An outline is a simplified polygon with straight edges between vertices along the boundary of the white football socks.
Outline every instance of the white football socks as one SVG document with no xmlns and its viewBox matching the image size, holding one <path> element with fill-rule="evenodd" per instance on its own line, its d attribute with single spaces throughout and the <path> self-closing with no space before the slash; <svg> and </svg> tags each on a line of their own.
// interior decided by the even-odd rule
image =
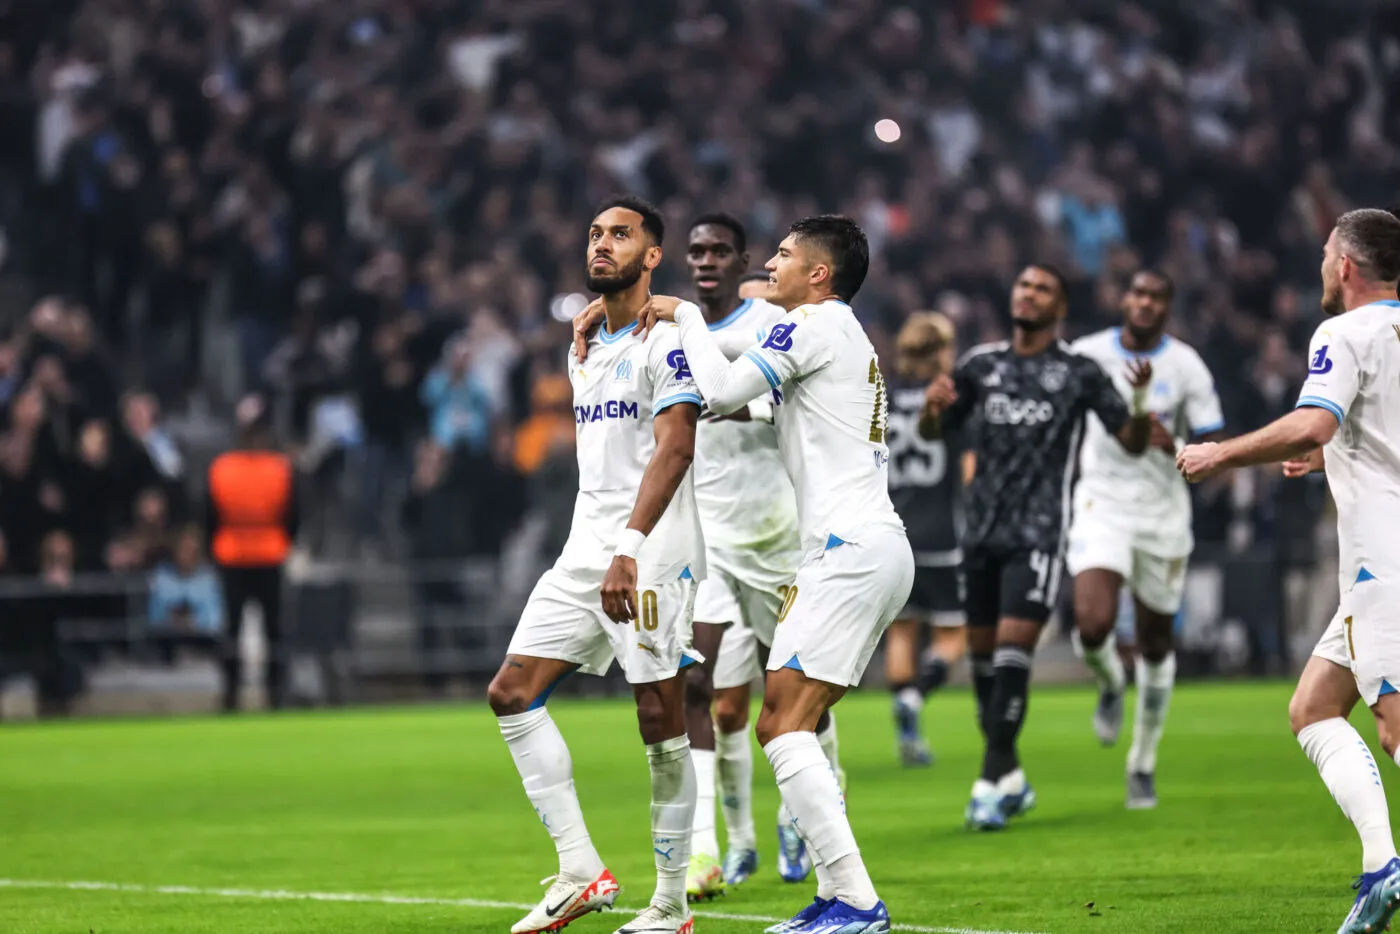
<svg viewBox="0 0 1400 934">
<path fill-rule="evenodd" d="M 1127 762 L 1128 772 L 1154 773 L 1158 748 L 1163 732 L 1173 690 L 1176 671 L 1175 653 L 1169 653 L 1160 663 L 1152 663 L 1143 658 L 1139 662 L 1135 728 Z"/>
<path fill-rule="evenodd" d="M 730 849 L 753 849 L 757 845 L 752 810 L 753 760 L 748 728 L 731 734 L 715 730 L 718 780 L 727 833 L 727 842 Z"/>
<path fill-rule="evenodd" d="M 1072 644 L 1076 653 L 1085 663 L 1097 680 L 1101 690 L 1122 693 L 1126 684 L 1126 674 L 1120 657 L 1117 650 L 1116 634 L 1111 633 L 1101 646 L 1095 649 L 1084 646 L 1077 630 L 1072 633 Z"/>
<path fill-rule="evenodd" d="M 559 875 L 562 880 L 583 883 L 592 882 L 605 868 L 588 834 L 572 778 L 571 758 L 567 745 L 547 710 L 542 707 L 524 713 L 498 717 L 498 724 L 522 779 L 525 790 L 540 819 L 555 843 L 559 858 Z"/>
<path fill-rule="evenodd" d="M 1309 759 L 1316 765 L 1325 784 L 1344 813 L 1356 827 L 1363 845 L 1363 872 L 1375 872 L 1397 856 L 1389 821 L 1387 800 L 1376 763 L 1365 741 L 1345 719 L 1333 718 L 1309 725 L 1299 732 L 1298 739 Z"/>
<path fill-rule="evenodd" d="M 694 821 L 697 793 L 696 777 L 688 737 L 682 736 L 646 746 L 650 769 L 652 794 L 651 813 L 654 857 L 657 871 L 657 884 L 651 905 L 672 912 L 684 912 L 687 902 L 685 889 L 689 855 L 690 831 Z"/>
<path fill-rule="evenodd" d="M 825 756 L 833 769 L 839 773 L 840 769 L 839 754 L 839 748 L 836 719 L 834 712 L 828 711 L 826 715 L 828 720 L 828 725 L 825 729 L 817 733 L 816 737 Z"/>
<path fill-rule="evenodd" d="M 691 749 L 691 754 L 697 789 L 695 811 L 691 837 L 690 854 L 706 855 L 716 859 L 720 857 L 716 828 L 716 750 Z"/>
<path fill-rule="evenodd" d="M 773 768 L 782 798 L 817 861 L 824 865 L 836 897 L 858 909 L 867 910 L 874 907 L 879 900 L 863 862 L 845 812 L 845 803 L 831 764 L 813 732 L 795 732 L 779 736 L 763 748 Z"/>
</svg>

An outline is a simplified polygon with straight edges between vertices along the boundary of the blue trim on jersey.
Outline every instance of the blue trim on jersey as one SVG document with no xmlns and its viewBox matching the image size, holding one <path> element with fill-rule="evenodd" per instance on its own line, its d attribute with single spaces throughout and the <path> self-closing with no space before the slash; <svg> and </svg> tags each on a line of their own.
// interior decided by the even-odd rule
<svg viewBox="0 0 1400 934">
<path fill-rule="evenodd" d="M 799 657 L 795 654 L 780 667 L 795 670 L 806 673 L 800 662 Z"/>
<path fill-rule="evenodd" d="M 1223 420 L 1212 424 L 1192 429 L 1192 433 L 1197 436 L 1223 430 L 1225 427 L 1225 423 Z"/>
<path fill-rule="evenodd" d="M 1359 571 L 1354 583 L 1360 583 L 1377 580 L 1374 574 L 1363 566 Z"/>
<path fill-rule="evenodd" d="M 1371 304 L 1380 305 L 1390 307 L 1400 308 L 1400 300 L 1381 300 Z"/>
<path fill-rule="evenodd" d="M 678 671 L 694 665 L 700 664 L 700 660 L 683 652 L 678 667 Z"/>
<path fill-rule="evenodd" d="M 829 550 L 838 547 L 847 543 L 846 541 L 833 534 L 829 533 L 829 536 L 823 550 Z"/>
<path fill-rule="evenodd" d="M 756 365 L 764 376 L 772 389 L 778 389 L 781 384 L 776 372 L 768 362 L 759 354 L 751 349 L 743 353 L 743 357 L 748 359 Z"/>
<path fill-rule="evenodd" d="M 605 321 L 599 332 L 600 339 L 606 344 L 612 343 L 631 333 L 635 328 L 637 323 L 635 320 L 616 332 L 609 332 Z"/>
<path fill-rule="evenodd" d="M 1294 409 L 1305 407 L 1316 407 L 1325 409 L 1335 416 L 1340 425 L 1345 419 L 1345 412 L 1333 401 L 1317 396 L 1306 395 L 1299 398 Z"/>
<path fill-rule="evenodd" d="M 680 580 L 693 580 L 693 575 L 689 566 L 686 566 L 680 574 Z"/>
<path fill-rule="evenodd" d="M 1171 338 L 1167 335 L 1162 335 L 1158 346 L 1150 351 L 1142 352 L 1133 351 L 1126 348 L 1122 341 L 1122 327 L 1113 328 L 1115 346 L 1122 355 L 1130 358 L 1145 357 L 1149 358 L 1157 356 L 1164 352 L 1171 342 Z"/>
<path fill-rule="evenodd" d="M 1388 680 L 1383 678 L 1381 684 L 1378 696 L 1384 696 L 1390 694 L 1395 694 L 1400 693 Z"/>
<path fill-rule="evenodd" d="M 684 403 L 692 403 L 698 406 L 702 405 L 703 401 L 699 395 L 691 392 L 680 392 L 664 398 L 653 406 L 653 415 L 658 414 L 665 409 L 677 404 Z"/>
<path fill-rule="evenodd" d="M 533 700 L 527 708 L 527 711 L 543 708 L 550 696 L 563 680 L 573 673 L 572 671 L 567 671 L 552 682 Z"/>
<path fill-rule="evenodd" d="M 708 329 L 712 331 L 723 329 L 744 315 L 753 306 L 753 299 L 746 299 L 721 320 L 712 323 L 708 323 Z"/>
</svg>

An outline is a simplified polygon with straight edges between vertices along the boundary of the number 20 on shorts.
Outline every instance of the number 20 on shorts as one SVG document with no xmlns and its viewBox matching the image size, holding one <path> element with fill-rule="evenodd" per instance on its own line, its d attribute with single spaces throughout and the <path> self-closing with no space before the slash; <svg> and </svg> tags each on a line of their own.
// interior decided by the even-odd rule
<svg viewBox="0 0 1400 934">
<path fill-rule="evenodd" d="M 649 590 L 641 592 L 638 601 L 638 615 L 634 620 L 634 631 L 640 632 L 644 629 L 648 631 L 655 631 L 659 625 L 658 601 L 655 591 Z"/>
<path fill-rule="evenodd" d="M 778 594 L 781 600 L 780 609 L 777 618 L 777 623 L 782 623 L 786 618 L 797 596 L 798 588 L 794 585 L 785 585 L 778 588 Z"/>
</svg>

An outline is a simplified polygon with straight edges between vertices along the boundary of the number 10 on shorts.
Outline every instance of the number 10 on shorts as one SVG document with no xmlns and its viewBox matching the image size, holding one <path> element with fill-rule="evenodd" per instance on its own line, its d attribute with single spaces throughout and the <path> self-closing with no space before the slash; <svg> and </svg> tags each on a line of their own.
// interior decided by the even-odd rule
<svg viewBox="0 0 1400 934">
<path fill-rule="evenodd" d="M 654 631 L 659 627 L 658 605 L 656 593 L 652 590 L 648 590 L 641 593 L 638 600 L 639 606 L 638 616 L 634 620 L 634 631 L 639 633 L 644 630 L 649 631 Z"/>
</svg>

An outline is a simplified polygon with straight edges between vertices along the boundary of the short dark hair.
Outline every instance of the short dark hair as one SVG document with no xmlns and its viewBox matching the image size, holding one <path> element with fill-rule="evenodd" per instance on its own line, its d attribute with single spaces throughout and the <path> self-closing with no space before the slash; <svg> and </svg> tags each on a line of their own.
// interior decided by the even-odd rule
<svg viewBox="0 0 1400 934">
<path fill-rule="evenodd" d="M 689 229 L 692 233 L 698 226 L 709 225 L 727 228 L 733 234 L 735 250 L 740 253 L 744 253 L 747 248 L 747 238 L 745 229 L 741 221 L 733 215 L 726 212 L 711 212 L 696 217 L 691 223 Z"/>
<path fill-rule="evenodd" d="M 1388 211 L 1377 209 L 1356 209 L 1343 214 L 1335 224 L 1340 249 L 1369 272 L 1374 280 L 1387 283 L 1400 280 L 1400 219 Z"/>
<path fill-rule="evenodd" d="M 1166 298 L 1169 302 L 1174 299 L 1175 291 L 1175 283 L 1171 276 L 1159 268 L 1153 267 L 1144 267 L 1135 271 L 1132 278 L 1136 278 L 1139 275 L 1149 275 L 1159 280 L 1164 284 L 1166 293 Z"/>
<path fill-rule="evenodd" d="M 831 287 L 835 295 L 843 301 L 849 302 L 859 290 L 867 276 L 869 265 L 869 247 L 865 233 L 853 219 L 841 215 L 819 215 L 801 219 L 790 226 L 789 233 L 799 241 L 814 243 L 829 256 L 831 263 Z"/>
<path fill-rule="evenodd" d="M 655 245 L 661 246 L 664 240 L 665 225 L 659 209 L 653 204 L 638 196 L 626 194 L 618 194 L 610 197 L 598 205 L 594 212 L 594 218 L 611 208 L 618 207 L 637 212 L 642 218 L 642 230 L 651 237 Z"/>
<path fill-rule="evenodd" d="M 749 271 L 742 275 L 739 281 L 741 284 L 750 282 L 761 281 L 767 282 L 770 278 L 770 274 L 765 270 Z"/>
<path fill-rule="evenodd" d="M 1027 268 L 1032 269 L 1037 269 L 1048 274 L 1055 279 L 1060 289 L 1061 296 L 1067 303 L 1069 297 L 1067 280 L 1064 274 L 1056 265 L 1046 262 L 1032 262 L 1028 264 Z"/>
</svg>

